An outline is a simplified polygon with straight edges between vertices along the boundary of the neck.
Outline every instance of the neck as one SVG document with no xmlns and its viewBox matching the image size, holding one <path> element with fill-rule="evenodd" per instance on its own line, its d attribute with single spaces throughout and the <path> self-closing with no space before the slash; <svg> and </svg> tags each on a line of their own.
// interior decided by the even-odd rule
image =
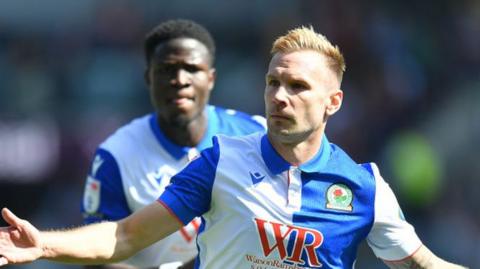
<svg viewBox="0 0 480 269">
<path fill-rule="evenodd" d="M 299 142 L 285 142 L 270 133 L 268 133 L 269 140 L 273 147 L 286 161 L 295 166 L 298 166 L 310 160 L 317 154 L 320 149 L 324 133 L 324 129 L 315 132 L 311 134 L 305 139 L 303 139 Z"/>
<path fill-rule="evenodd" d="M 199 116 L 185 124 L 181 124 L 168 122 L 162 119 L 162 117 L 158 116 L 158 123 L 160 128 L 166 137 L 170 139 L 174 143 L 178 145 L 183 146 L 194 147 L 198 145 L 204 136 L 207 128 L 207 116 L 205 112 L 199 115 Z"/>
</svg>

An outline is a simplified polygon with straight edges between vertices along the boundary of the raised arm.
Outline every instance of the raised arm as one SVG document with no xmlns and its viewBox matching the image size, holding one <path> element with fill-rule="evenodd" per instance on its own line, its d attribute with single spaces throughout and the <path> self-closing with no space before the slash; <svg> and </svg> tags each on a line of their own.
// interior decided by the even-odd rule
<svg viewBox="0 0 480 269">
<path fill-rule="evenodd" d="M 3 208 L 2 213 L 3 218 L 11 226 L 0 228 L 0 265 L 26 263 L 41 259 L 47 259 L 60 262 L 83 264 L 99 264 L 117 262 L 125 259 L 147 246 L 165 237 L 183 226 L 161 203 L 155 202 L 143 209 L 118 222 L 104 222 L 85 226 L 69 230 L 46 232 L 39 231 L 27 221 L 16 217 L 10 210 Z"/>
<path fill-rule="evenodd" d="M 409 269 L 413 268 L 424 269 L 433 269 L 437 268 L 448 269 L 465 269 L 466 267 L 461 266 L 450 263 L 445 261 L 438 257 L 434 254 L 425 246 L 421 246 L 413 255 L 402 260 L 398 261 L 383 261 L 387 266 L 392 269 Z"/>
</svg>

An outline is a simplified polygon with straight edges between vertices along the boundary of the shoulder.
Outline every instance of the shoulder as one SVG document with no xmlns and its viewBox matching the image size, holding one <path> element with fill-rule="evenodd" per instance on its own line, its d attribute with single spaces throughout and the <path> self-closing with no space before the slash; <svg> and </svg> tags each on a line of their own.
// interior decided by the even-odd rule
<svg viewBox="0 0 480 269">
<path fill-rule="evenodd" d="M 253 131 L 265 131 L 266 127 L 266 121 L 264 117 L 259 115 L 251 115 L 244 112 L 239 111 L 232 109 L 227 109 L 219 107 L 213 106 L 209 106 L 208 109 L 217 117 L 219 126 L 223 126 L 230 127 L 234 126 L 242 130 L 246 131 L 246 133 L 250 133 Z"/>
<path fill-rule="evenodd" d="M 249 162 L 259 154 L 261 146 L 261 138 L 263 134 L 259 132 L 253 134 L 242 136 L 232 136 L 218 135 L 213 138 L 213 146 L 211 151 L 216 157 L 216 163 L 225 165 L 225 163 L 232 164 L 245 164 Z"/>
<path fill-rule="evenodd" d="M 331 149 L 331 155 L 324 172 L 334 175 L 336 175 L 348 182 L 351 187 L 362 193 L 367 197 L 372 198 L 376 191 L 376 186 L 377 182 L 374 171 L 377 170 L 375 163 L 358 163 L 351 158 L 348 154 L 335 144 L 330 143 Z"/>
<path fill-rule="evenodd" d="M 358 163 L 351 158 L 347 153 L 336 144 L 330 143 L 331 151 L 330 163 L 334 169 L 342 168 L 354 172 L 359 173 L 363 175 L 368 177 L 373 178 L 378 171 L 376 164 L 371 162 L 367 163 Z"/>
<path fill-rule="evenodd" d="M 249 135 L 239 136 L 229 136 L 220 134 L 215 136 L 213 139 L 213 144 L 225 149 L 232 150 L 236 149 L 245 151 L 251 148 L 259 147 L 261 139 L 263 135 L 262 133 L 254 133 Z"/>
<path fill-rule="evenodd" d="M 153 137 L 153 134 L 150 128 L 149 122 L 152 114 L 148 114 L 141 117 L 136 118 L 131 121 L 118 129 L 103 142 L 98 146 L 105 150 L 110 152 L 112 155 L 116 155 L 123 151 L 136 148 L 137 146 L 136 144 L 145 142 L 149 137 Z"/>
<path fill-rule="evenodd" d="M 367 163 L 363 163 L 359 164 L 360 168 L 361 168 L 365 171 L 368 172 L 369 175 L 377 181 L 381 179 L 381 178 L 378 166 L 373 162 L 369 162 Z"/>
</svg>

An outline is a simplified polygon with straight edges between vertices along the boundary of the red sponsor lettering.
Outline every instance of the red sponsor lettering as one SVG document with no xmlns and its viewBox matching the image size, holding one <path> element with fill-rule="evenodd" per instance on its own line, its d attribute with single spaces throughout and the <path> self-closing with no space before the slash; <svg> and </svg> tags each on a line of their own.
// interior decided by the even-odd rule
<svg viewBox="0 0 480 269">
<path fill-rule="evenodd" d="M 286 232 L 282 236 L 281 231 L 281 227 L 285 225 L 277 223 L 271 222 L 267 222 L 267 221 L 255 218 L 256 223 L 259 234 L 261 241 L 265 257 L 268 257 L 272 251 L 278 248 L 279 254 L 281 259 L 285 259 L 286 255 L 287 255 L 286 248 L 284 244 L 284 240 L 290 233 L 292 229 L 289 227 Z M 265 230 L 265 223 L 269 223 L 272 226 L 275 237 L 275 243 L 271 248 L 269 245 L 267 234 Z"/>
<path fill-rule="evenodd" d="M 303 265 L 307 265 L 313 267 L 321 267 L 322 265 L 315 250 L 322 245 L 324 237 L 321 232 L 313 229 L 278 223 L 255 218 L 255 220 L 264 255 L 267 257 L 276 249 L 281 259 Z M 292 237 L 288 240 L 294 240 L 292 252 L 287 254 L 285 239 L 294 232 Z M 272 245 L 269 243 L 268 234 L 273 234 L 274 241 Z M 309 234 L 313 237 L 313 241 L 309 243 L 305 243 Z M 302 257 L 303 250 L 306 254 L 309 261 L 304 261 Z"/>
</svg>

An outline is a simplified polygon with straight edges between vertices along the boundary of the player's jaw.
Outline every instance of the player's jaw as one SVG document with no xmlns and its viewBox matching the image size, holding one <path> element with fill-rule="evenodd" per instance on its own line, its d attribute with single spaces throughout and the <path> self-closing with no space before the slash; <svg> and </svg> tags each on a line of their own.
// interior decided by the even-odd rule
<svg viewBox="0 0 480 269">
<path fill-rule="evenodd" d="M 202 109 L 201 109 L 190 101 L 185 101 L 189 104 L 184 104 L 172 106 L 165 107 L 159 111 L 159 115 L 163 120 L 165 122 L 173 126 L 173 125 L 179 127 L 188 125 L 196 119 L 202 114 Z"/>
<path fill-rule="evenodd" d="M 267 124 L 269 129 L 276 132 L 286 134 L 290 133 L 292 129 L 295 129 L 296 123 L 296 121 L 294 117 L 290 114 L 284 112 L 280 112 L 276 111 L 274 112 L 267 112 Z"/>
<path fill-rule="evenodd" d="M 161 116 L 165 121 L 178 126 L 185 126 L 196 120 L 201 115 L 205 108 L 206 104 L 208 100 L 208 96 L 204 96 L 200 94 L 195 94 L 195 92 L 188 89 L 183 89 L 174 93 L 163 96 L 162 101 L 158 103 L 157 111 L 161 114 Z"/>
</svg>

